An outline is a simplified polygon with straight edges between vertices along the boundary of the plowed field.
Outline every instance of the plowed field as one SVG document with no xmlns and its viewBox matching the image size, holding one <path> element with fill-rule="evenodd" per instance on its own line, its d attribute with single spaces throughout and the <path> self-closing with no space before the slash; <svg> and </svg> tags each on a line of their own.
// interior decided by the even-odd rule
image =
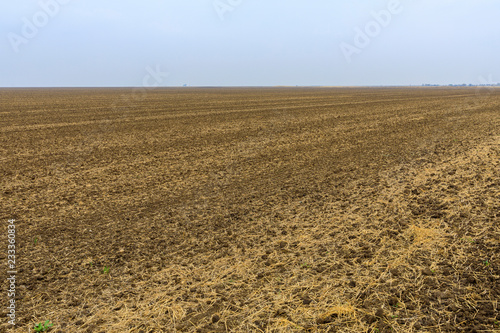
<svg viewBox="0 0 500 333">
<path fill-rule="evenodd" d="M 33 332 L 34 325 L 49 319 L 54 325 L 49 332 L 403 332 L 500 332 L 500 88 L 244 88 L 96 89 L 0 89 L 0 200 L 2 283 L 0 332 Z M 8 323 L 7 220 L 16 219 L 16 326 Z"/>
</svg>

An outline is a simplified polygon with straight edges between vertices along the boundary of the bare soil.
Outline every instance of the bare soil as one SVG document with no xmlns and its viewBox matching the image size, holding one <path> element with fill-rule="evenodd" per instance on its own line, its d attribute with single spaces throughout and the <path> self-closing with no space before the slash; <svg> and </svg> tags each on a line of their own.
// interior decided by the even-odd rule
<svg viewBox="0 0 500 333">
<path fill-rule="evenodd" d="M 500 332 L 500 89 L 484 88 L 217 88 L 151 89 L 0 89 L 0 217 L 2 234 L 0 244 L 2 301 L 0 332 L 28 332 L 36 323 L 51 320 L 54 332 Z M 16 327 L 7 324 L 7 220 L 16 219 L 17 242 Z"/>
</svg>

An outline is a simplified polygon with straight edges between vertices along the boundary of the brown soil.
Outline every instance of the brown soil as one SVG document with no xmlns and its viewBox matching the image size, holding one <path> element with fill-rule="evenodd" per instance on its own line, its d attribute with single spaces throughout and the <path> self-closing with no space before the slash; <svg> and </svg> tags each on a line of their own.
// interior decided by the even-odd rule
<svg viewBox="0 0 500 333">
<path fill-rule="evenodd" d="M 7 220 L 15 217 L 17 234 L 17 324 L 14 330 L 6 323 L 7 307 L 1 306 L 0 332 L 26 332 L 37 323 L 50 319 L 54 324 L 50 332 L 496 332 L 500 332 L 500 90 L 484 88 L 380 89 L 329 88 L 207 89 L 156 89 L 144 93 L 128 89 L 4 89 L 0 91 L 0 217 L 2 229 L 0 260 L 7 263 Z M 3 305 L 7 298 L 6 267 L 0 271 Z"/>
</svg>

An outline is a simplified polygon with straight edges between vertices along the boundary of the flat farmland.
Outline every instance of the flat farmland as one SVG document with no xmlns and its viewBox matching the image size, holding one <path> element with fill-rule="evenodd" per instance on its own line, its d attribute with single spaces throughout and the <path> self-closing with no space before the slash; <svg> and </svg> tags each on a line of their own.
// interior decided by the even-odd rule
<svg viewBox="0 0 500 333">
<path fill-rule="evenodd" d="M 0 332 L 26 332 L 37 323 L 51 320 L 53 332 L 482 332 L 500 332 L 500 89 L 488 88 L 242 88 L 74 89 L 0 89 L 0 187 L 2 308 Z M 16 219 L 16 327 L 7 324 L 7 220 Z"/>
</svg>

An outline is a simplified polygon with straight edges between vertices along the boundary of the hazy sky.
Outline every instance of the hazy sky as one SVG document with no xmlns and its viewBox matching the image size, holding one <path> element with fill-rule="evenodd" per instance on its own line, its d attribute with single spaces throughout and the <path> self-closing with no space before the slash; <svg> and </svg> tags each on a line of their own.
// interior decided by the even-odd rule
<svg viewBox="0 0 500 333">
<path fill-rule="evenodd" d="M 481 83 L 487 79 L 500 82 L 500 0 L 494 0 L 186 0 L 2 0 L 0 6 L 0 87 L 42 86 L 179 86 L 185 84 L 192 86 L 315 85 L 415 85 L 425 83 Z"/>
</svg>

